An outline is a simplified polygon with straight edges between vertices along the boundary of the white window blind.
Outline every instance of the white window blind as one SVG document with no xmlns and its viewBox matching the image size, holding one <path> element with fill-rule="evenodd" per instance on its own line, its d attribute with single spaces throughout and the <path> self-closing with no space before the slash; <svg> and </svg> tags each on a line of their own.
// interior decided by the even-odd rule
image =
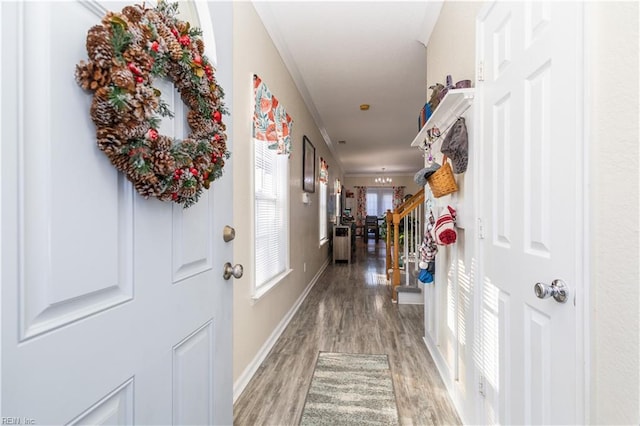
<svg viewBox="0 0 640 426">
<path fill-rule="evenodd" d="M 371 215 L 380 216 L 386 213 L 387 209 L 393 210 L 393 188 L 367 188 L 367 215 Z"/>
<path fill-rule="evenodd" d="M 377 215 L 378 205 L 378 194 L 377 192 L 373 192 L 372 190 L 368 188 L 367 191 L 366 198 L 367 196 L 367 215 Z"/>
<path fill-rule="evenodd" d="M 319 184 L 319 238 L 321 243 L 328 239 L 327 224 L 328 220 L 327 205 L 327 184 L 321 181 Z"/>
<path fill-rule="evenodd" d="M 275 151 L 268 149 L 268 144 L 262 141 L 254 140 L 255 152 L 255 288 L 258 289 L 289 269 L 288 201 L 288 159 L 286 155 L 277 155 Z"/>
</svg>

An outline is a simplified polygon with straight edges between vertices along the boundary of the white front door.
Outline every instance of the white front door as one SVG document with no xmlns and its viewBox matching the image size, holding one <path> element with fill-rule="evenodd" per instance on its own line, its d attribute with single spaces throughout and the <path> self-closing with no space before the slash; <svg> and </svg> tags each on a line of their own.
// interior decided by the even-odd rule
<svg viewBox="0 0 640 426">
<path fill-rule="evenodd" d="M 480 213 L 484 238 L 481 242 L 481 303 L 480 316 L 481 346 L 480 379 L 484 397 L 479 419 L 486 424 L 579 424 L 583 422 L 582 391 L 582 314 L 584 310 L 582 291 L 583 180 L 582 99 L 582 4 L 575 2 L 530 2 L 492 2 L 480 13 L 477 27 L 479 56 L 478 111 L 480 166 Z M 553 298 L 540 299 L 535 295 L 534 285 L 539 282 L 549 286 L 558 278 L 569 287 L 567 303 L 560 303 Z"/>
<path fill-rule="evenodd" d="M 184 211 L 180 206 L 140 197 L 96 146 L 95 129 L 89 115 L 91 99 L 74 81 L 75 64 L 86 57 L 85 42 L 88 29 L 99 22 L 108 10 L 121 10 L 123 3 L 47 2 L 0 2 L 1 164 L 1 305 L 2 325 L 1 416 L 22 424 L 232 424 L 232 314 L 232 281 L 222 280 L 224 262 L 232 260 L 232 244 L 222 241 L 223 226 L 231 223 L 231 175 L 229 171 L 192 207 Z M 161 88 L 177 119 L 165 119 L 160 132 L 180 138 L 186 133 L 184 104 L 166 81 Z M 202 15 L 200 25 L 210 24 L 210 17 Z"/>
</svg>

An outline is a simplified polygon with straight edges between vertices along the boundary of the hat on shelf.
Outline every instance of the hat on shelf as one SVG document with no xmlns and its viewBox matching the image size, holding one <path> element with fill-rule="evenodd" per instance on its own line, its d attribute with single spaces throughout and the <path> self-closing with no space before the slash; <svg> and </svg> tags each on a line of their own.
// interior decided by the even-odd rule
<svg viewBox="0 0 640 426">
<path fill-rule="evenodd" d="M 435 225 L 435 238 L 438 245 L 447 245 L 455 243 L 457 238 L 457 234 L 455 230 L 455 224 L 456 210 L 450 206 L 446 206 L 438 218 Z"/>
<path fill-rule="evenodd" d="M 448 132 L 442 144 L 441 152 L 446 155 L 452 160 L 453 172 L 456 173 L 463 173 L 466 171 L 468 163 L 468 135 L 464 117 L 459 117 Z"/>
<path fill-rule="evenodd" d="M 414 180 L 418 186 L 425 186 L 428 178 L 440 168 L 440 165 L 434 161 L 433 163 L 417 172 L 414 177 Z"/>
</svg>

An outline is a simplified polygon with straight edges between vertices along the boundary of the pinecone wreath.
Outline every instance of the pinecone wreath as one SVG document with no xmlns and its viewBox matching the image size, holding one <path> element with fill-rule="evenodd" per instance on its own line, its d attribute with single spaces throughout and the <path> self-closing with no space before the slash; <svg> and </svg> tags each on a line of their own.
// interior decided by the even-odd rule
<svg viewBox="0 0 640 426">
<path fill-rule="evenodd" d="M 107 156 L 115 167 L 124 173 L 141 195 L 179 203 L 186 208 L 196 203 L 204 189 L 209 189 L 211 182 L 221 176 L 225 160 L 231 156 L 226 147 L 226 129 L 221 116 L 228 113 L 223 103 L 224 92 L 216 82 L 213 68 L 205 55 L 201 30 L 176 18 L 178 4 L 161 2 L 154 9 L 137 5 L 125 7 L 120 13 L 108 12 L 99 24 L 88 30 L 86 45 L 89 62 L 81 61 L 76 66 L 75 79 L 82 88 L 94 94 L 90 114 L 96 128 L 97 145 Z M 169 137 L 158 133 L 162 117 L 174 117 L 167 104 L 162 100 L 160 91 L 152 85 L 154 77 L 166 77 L 172 80 L 189 110 L 187 119 L 192 133 L 183 140 L 174 141 Z"/>
</svg>

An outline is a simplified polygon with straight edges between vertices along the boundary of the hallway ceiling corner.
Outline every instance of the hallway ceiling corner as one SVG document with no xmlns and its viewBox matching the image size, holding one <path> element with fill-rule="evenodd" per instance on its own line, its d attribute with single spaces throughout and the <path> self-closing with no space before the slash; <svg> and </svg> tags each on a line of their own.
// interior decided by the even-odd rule
<svg viewBox="0 0 640 426">
<path fill-rule="evenodd" d="M 418 130 L 418 114 L 427 99 L 426 76 L 426 46 L 442 6 L 440 1 L 253 1 L 254 7 L 279 52 L 325 141 L 345 174 L 352 176 L 378 173 L 382 166 L 390 173 L 411 175 L 423 165 L 421 153 L 410 145 Z M 369 111 L 360 110 L 360 104 L 371 104 Z"/>
</svg>

